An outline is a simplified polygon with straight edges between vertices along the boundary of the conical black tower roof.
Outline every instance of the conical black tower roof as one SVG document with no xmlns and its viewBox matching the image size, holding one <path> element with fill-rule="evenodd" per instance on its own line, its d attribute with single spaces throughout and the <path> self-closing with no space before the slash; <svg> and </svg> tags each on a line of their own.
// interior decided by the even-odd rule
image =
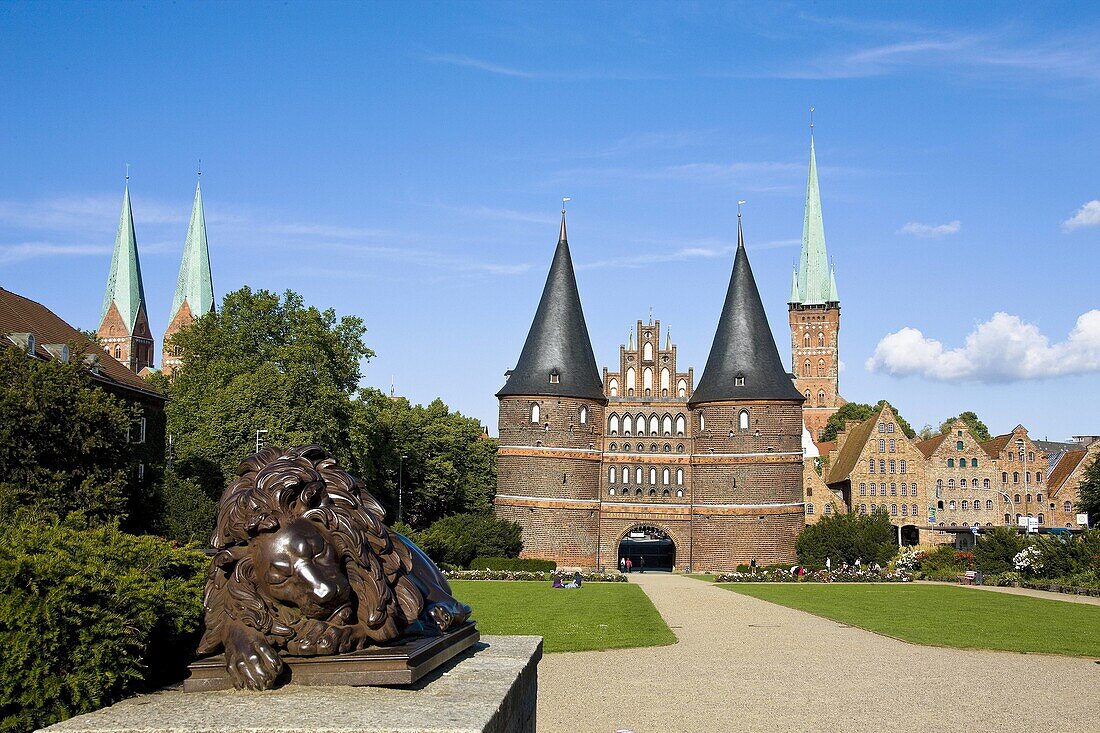
<svg viewBox="0 0 1100 733">
<path fill-rule="evenodd" d="M 518 362 L 497 397 L 518 396 L 559 396 L 605 401 L 602 381 L 597 368 L 579 297 L 567 240 L 565 214 L 563 210 L 559 240 L 538 308 Z"/>
<path fill-rule="evenodd" d="M 706 365 L 691 399 L 692 406 L 702 403 L 741 400 L 796 400 L 801 402 L 805 399 L 794 386 L 791 377 L 784 368 L 774 341 L 746 253 L 739 214 L 738 221 L 738 241 L 733 270 L 721 316 Z"/>
</svg>

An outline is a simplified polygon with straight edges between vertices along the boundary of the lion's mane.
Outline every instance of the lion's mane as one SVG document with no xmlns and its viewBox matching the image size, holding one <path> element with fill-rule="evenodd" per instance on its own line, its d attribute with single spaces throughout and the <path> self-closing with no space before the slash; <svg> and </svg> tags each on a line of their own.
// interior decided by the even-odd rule
<svg viewBox="0 0 1100 733">
<path fill-rule="evenodd" d="M 199 654 L 211 654 L 222 648 L 227 625 L 238 622 L 259 631 L 275 646 L 284 648 L 301 633 L 296 615 L 259 591 L 255 581 L 252 540 L 262 533 L 272 532 L 299 518 L 315 522 L 331 542 L 347 574 L 352 594 L 351 605 L 339 610 L 329 624 L 360 623 L 371 640 L 392 641 L 425 610 L 425 599 L 412 578 L 413 560 L 409 547 L 383 524 L 384 511 L 359 480 L 339 468 L 335 461 L 321 446 L 309 445 L 286 450 L 269 446 L 240 463 L 237 479 L 225 490 L 220 502 L 216 528 L 210 543 L 217 552 L 212 559 L 204 599 L 207 627 L 198 649 Z"/>
</svg>

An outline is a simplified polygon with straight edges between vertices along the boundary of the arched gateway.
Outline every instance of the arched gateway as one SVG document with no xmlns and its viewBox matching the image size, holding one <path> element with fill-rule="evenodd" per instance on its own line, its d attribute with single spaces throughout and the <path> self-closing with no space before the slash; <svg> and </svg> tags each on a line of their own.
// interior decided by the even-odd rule
<svg viewBox="0 0 1100 733">
<path fill-rule="evenodd" d="M 622 559 L 629 558 L 635 571 L 640 570 L 672 571 L 675 561 L 675 544 L 667 532 L 658 527 L 650 525 L 636 525 L 626 532 L 619 541 L 617 562 Z"/>
</svg>

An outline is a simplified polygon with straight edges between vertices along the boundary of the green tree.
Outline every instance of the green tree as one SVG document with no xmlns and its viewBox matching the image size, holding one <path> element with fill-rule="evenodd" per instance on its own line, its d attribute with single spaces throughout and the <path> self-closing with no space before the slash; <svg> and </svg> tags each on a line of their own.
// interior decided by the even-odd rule
<svg viewBox="0 0 1100 733">
<path fill-rule="evenodd" d="M 976 568 L 987 575 L 994 575 L 1014 571 L 1013 559 L 1027 544 L 1026 538 L 1020 535 L 1014 528 L 1004 527 L 996 527 L 989 531 L 978 536 L 974 552 Z"/>
<path fill-rule="evenodd" d="M 852 564 L 859 558 L 865 566 L 877 562 L 884 567 L 897 552 L 897 530 L 891 523 L 887 512 L 881 508 L 870 514 L 837 514 L 823 516 L 818 523 L 806 526 L 797 538 L 796 549 L 800 563 L 812 567 L 823 567 L 827 558 L 831 558 L 834 564 L 845 562 Z"/>
<path fill-rule="evenodd" d="M 863 403 L 848 402 L 829 418 L 823 431 L 822 440 L 827 441 L 835 440 L 837 436 L 843 429 L 847 421 L 863 421 L 878 413 L 886 402 L 885 400 L 880 400 L 873 406 Z M 916 433 L 911 426 L 892 405 L 890 407 L 894 414 L 902 431 L 910 438 L 916 437 Z"/>
<path fill-rule="evenodd" d="M 174 440 L 176 467 L 182 477 L 197 480 L 210 498 L 218 496 L 241 460 L 253 451 L 259 429 L 267 444 L 294 445 L 315 442 L 325 446 L 345 465 L 355 465 L 348 450 L 347 434 L 353 411 L 351 398 L 361 377 L 360 363 L 374 354 L 362 341 L 365 329 L 360 318 L 346 316 L 338 319 L 334 311 L 305 306 L 300 295 L 287 290 L 281 298 L 273 293 L 246 287 L 225 296 L 220 311 L 205 315 L 173 337 L 173 345 L 181 348 L 185 366 L 173 372 L 168 382 L 168 429 Z"/>
<path fill-rule="evenodd" d="M 956 417 L 951 417 L 947 419 L 940 425 L 939 434 L 945 434 L 949 432 L 953 423 L 957 420 L 962 420 L 967 426 L 972 435 L 980 442 L 986 442 L 992 438 L 987 426 L 978 417 L 974 411 L 964 411 Z"/>
<path fill-rule="evenodd" d="M 28 358 L 24 351 L 13 346 L 0 351 L 0 516 L 8 516 L 24 506 L 37 514 L 63 518 L 77 511 L 96 524 L 115 519 L 124 520 L 149 498 L 140 495 L 133 463 L 134 445 L 129 442 L 129 433 L 138 416 L 137 409 L 96 386 L 83 366 L 83 352 L 77 347 L 69 363 Z"/>
<path fill-rule="evenodd" d="M 925 424 L 917 434 L 917 438 L 922 441 L 931 439 L 938 434 L 932 427 L 930 424 Z"/>
<path fill-rule="evenodd" d="M 1088 513 L 1090 527 L 1100 527 L 1100 454 L 1098 454 L 1087 467 L 1078 487 L 1079 498 L 1076 506 L 1077 512 Z"/>
<path fill-rule="evenodd" d="M 521 528 L 517 523 L 501 520 L 491 513 L 466 513 L 443 518 L 416 535 L 416 540 L 435 562 L 465 567 L 476 557 L 517 557 L 522 549 Z"/>
</svg>

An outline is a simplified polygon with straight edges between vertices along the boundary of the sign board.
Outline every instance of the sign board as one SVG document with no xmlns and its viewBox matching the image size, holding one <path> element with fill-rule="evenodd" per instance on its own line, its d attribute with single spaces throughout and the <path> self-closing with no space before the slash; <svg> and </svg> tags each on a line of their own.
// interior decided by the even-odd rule
<svg viewBox="0 0 1100 733">
<path fill-rule="evenodd" d="M 979 533 L 979 527 L 976 525 L 971 527 L 971 531 L 976 537 Z"/>
<path fill-rule="evenodd" d="M 1078 525 L 1087 526 L 1088 522 L 1088 513 L 1078 513 L 1076 516 L 1076 522 Z"/>
<path fill-rule="evenodd" d="M 1024 516 L 1018 518 L 1018 526 L 1025 528 L 1028 533 L 1038 532 L 1038 519 L 1034 517 L 1022 517 Z"/>
<path fill-rule="evenodd" d="M 937 509 L 933 506 L 928 508 L 928 524 L 934 524 L 937 516 Z"/>
</svg>

